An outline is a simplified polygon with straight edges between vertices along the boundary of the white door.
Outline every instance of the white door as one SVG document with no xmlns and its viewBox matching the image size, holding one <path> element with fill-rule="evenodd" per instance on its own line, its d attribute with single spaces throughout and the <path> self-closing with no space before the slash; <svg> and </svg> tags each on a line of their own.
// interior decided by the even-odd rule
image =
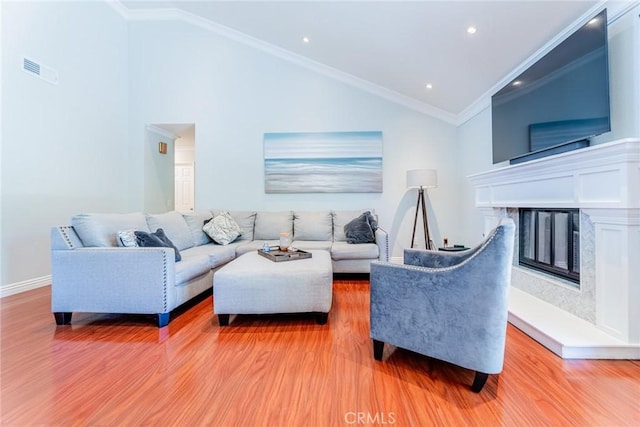
<svg viewBox="0 0 640 427">
<path fill-rule="evenodd" d="M 175 164 L 175 211 L 186 213 L 194 211 L 194 164 Z"/>
</svg>

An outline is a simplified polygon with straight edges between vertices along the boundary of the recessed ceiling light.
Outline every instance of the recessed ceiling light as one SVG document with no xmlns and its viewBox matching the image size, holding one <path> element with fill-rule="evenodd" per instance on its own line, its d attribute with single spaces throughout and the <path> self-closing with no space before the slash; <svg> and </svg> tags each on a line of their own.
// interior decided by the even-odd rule
<svg viewBox="0 0 640 427">
<path fill-rule="evenodd" d="M 518 80 L 514 81 L 512 85 L 514 86 L 518 86 L 522 84 L 522 81 Z"/>
<path fill-rule="evenodd" d="M 589 23 L 587 24 L 592 26 L 597 24 L 599 20 L 597 17 L 592 19 L 588 22 Z"/>
<path fill-rule="evenodd" d="M 477 32 L 477 28 L 473 26 L 469 26 L 467 29 L 467 33 L 470 34 L 475 34 Z"/>
<path fill-rule="evenodd" d="M 426 89 L 432 89 L 433 87 L 431 83 L 427 83 L 426 85 Z"/>
<path fill-rule="evenodd" d="M 305 37 L 302 38 L 303 43 L 309 43 L 310 41 L 310 39 L 309 38 L 305 36 Z"/>
</svg>

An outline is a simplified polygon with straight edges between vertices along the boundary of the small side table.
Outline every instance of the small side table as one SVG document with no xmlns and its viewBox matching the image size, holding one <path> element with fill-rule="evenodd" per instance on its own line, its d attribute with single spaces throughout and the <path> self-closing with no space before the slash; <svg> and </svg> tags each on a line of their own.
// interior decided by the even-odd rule
<svg viewBox="0 0 640 427">
<path fill-rule="evenodd" d="M 463 245 L 455 245 L 453 246 L 441 247 L 437 249 L 441 251 L 453 252 L 464 251 L 469 249 L 471 248 L 466 247 Z"/>
</svg>

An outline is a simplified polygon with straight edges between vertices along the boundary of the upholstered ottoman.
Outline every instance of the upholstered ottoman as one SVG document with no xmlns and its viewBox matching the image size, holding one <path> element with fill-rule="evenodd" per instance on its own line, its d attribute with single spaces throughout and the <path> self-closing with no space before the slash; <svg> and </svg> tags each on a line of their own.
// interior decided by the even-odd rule
<svg viewBox="0 0 640 427">
<path fill-rule="evenodd" d="M 255 251 L 244 254 L 226 265 L 214 273 L 213 310 L 218 315 L 220 326 L 229 325 L 229 314 L 303 313 L 308 312 L 316 314 L 317 323 L 325 325 L 332 302 L 332 263 L 329 251 L 313 250 L 311 258 L 281 262 L 274 262 L 262 256 Z"/>
</svg>

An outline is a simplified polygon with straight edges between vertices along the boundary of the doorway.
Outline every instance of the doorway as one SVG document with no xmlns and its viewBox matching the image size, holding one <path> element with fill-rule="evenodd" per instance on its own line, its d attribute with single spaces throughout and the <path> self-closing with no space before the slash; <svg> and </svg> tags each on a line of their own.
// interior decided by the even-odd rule
<svg viewBox="0 0 640 427">
<path fill-rule="evenodd" d="M 194 212 L 194 163 L 175 163 L 175 210 L 182 213 Z"/>
<path fill-rule="evenodd" d="M 184 213 L 194 212 L 195 205 L 195 123 L 155 123 L 147 126 L 147 139 L 152 142 L 147 151 L 157 157 L 157 147 L 158 143 L 151 139 L 150 135 L 166 141 L 166 155 L 159 155 L 163 159 L 162 163 L 153 164 L 149 161 L 145 161 L 145 210 L 151 212 L 165 212 L 169 209 Z"/>
</svg>

